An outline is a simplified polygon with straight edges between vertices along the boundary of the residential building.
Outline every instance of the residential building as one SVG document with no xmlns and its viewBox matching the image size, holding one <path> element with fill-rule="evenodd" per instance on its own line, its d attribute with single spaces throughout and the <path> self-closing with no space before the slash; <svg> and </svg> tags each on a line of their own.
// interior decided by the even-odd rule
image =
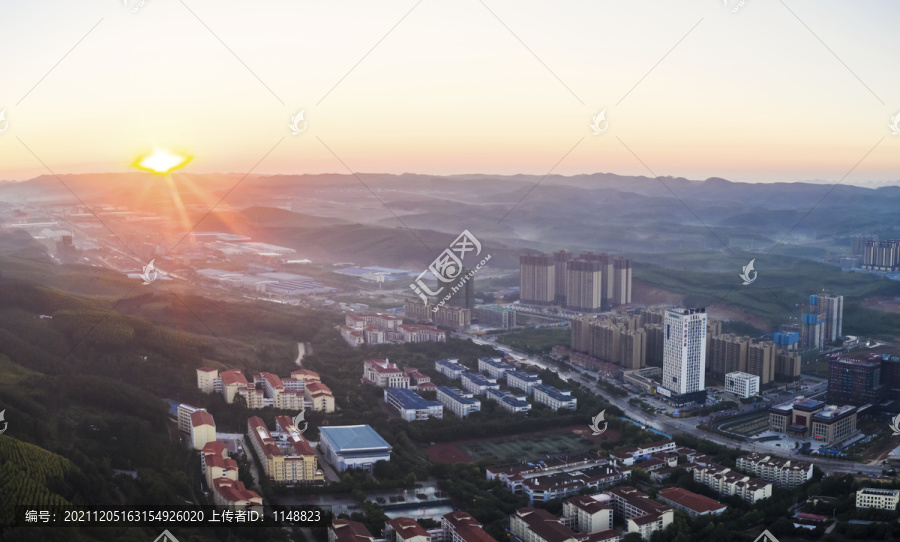
<svg viewBox="0 0 900 542">
<path fill-rule="evenodd" d="M 192 430 L 192 425 L 191 416 L 194 412 L 201 411 L 205 411 L 205 409 L 186 404 L 179 404 L 176 409 L 178 430 L 190 434 Z"/>
<path fill-rule="evenodd" d="M 495 400 L 500 407 L 510 412 L 528 412 L 531 408 L 531 404 L 526 400 L 526 396 L 522 395 L 518 396 L 506 390 L 496 389 L 487 389 L 487 398 Z"/>
<path fill-rule="evenodd" d="M 399 342 L 404 343 L 439 342 L 446 342 L 446 332 L 431 326 L 413 325 L 403 325 L 398 326 Z"/>
<path fill-rule="evenodd" d="M 725 496 L 736 495 L 746 502 L 753 504 L 772 495 L 772 483 L 744 474 L 711 462 L 703 464 L 694 462 L 687 464 L 684 468 L 692 473 L 695 481 L 702 483 L 719 494 Z"/>
<path fill-rule="evenodd" d="M 802 358 L 799 353 L 783 347 L 777 347 L 775 354 L 775 379 L 781 381 L 795 381 L 800 379 Z"/>
<path fill-rule="evenodd" d="M 520 279 L 520 303 L 530 305 L 553 305 L 556 301 L 556 264 L 553 255 L 540 255 L 526 254 L 519 257 Z"/>
<path fill-rule="evenodd" d="M 335 411 L 335 406 L 334 397 L 330 388 L 321 382 L 315 381 L 306 383 L 304 393 L 304 397 L 306 404 L 311 405 L 312 410 L 330 413 Z"/>
<path fill-rule="evenodd" d="M 540 384 L 533 386 L 533 397 L 534 401 L 545 405 L 555 411 L 561 409 L 576 410 L 577 406 L 577 399 L 571 396 L 571 390 L 561 390 L 549 385 Z"/>
<path fill-rule="evenodd" d="M 882 358 L 875 356 L 867 359 L 838 358 L 829 361 L 828 384 L 828 401 L 840 404 L 849 404 L 859 406 L 866 404 L 876 404 L 882 401 L 886 391 L 882 383 Z"/>
<path fill-rule="evenodd" d="M 387 359 L 372 359 L 364 361 L 364 370 L 363 379 L 364 383 L 373 384 L 379 387 L 386 388 L 409 388 L 410 384 L 410 379 L 396 364 L 391 362 Z"/>
<path fill-rule="evenodd" d="M 443 515 L 441 521 L 441 527 L 443 534 L 443 542 L 496 542 L 496 540 L 485 532 L 482 525 L 469 514 L 463 511 L 455 511 Z"/>
<path fill-rule="evenodd" d="M 900 490 L 893 489 L 871 488 L 864 488 L 856 491 L 856 508 L 873 508 L 891 511 L 895 511 L 900 501 Z"/>
<path fill-rule="evenodd" d="M 707 315 L 704 307 L 687 309 L 667 310 L 665 314 L 665 345 L 663 365 L 663 381 L 657 391 L 675 405 L 681 405 L 690 403 L 705 404 L 706 398 L 705 382 Z"/>
<path fill-rule="evenodd" d="M 542 383 L 542 379 L 538 374 L 525 372 L 526 371 L 513 370 L 505 372 L 506 382 L 509 387 L 520 389 L 526 392 L 526 395 L 532 395 L 534 386 Z"/>
<path fill-rule="evenodd" d="M 617 449 L 610 454 L 611 459 L 626 466 L 631 466 L 638 462 L 648 460 L 654 456 L 674 458 L 676 465 L 677 461 L 676 445 L 674 441 L 670 439 L 665 439 L 636 447 Z"/>
<path fill-rule="evenodd" d="M 435 369 L 441 374 L 453 380 L 459 379 L 462 373 L 468 370 L 468 368 L 458 363 L 458 358 L 449 358 L 435 361 Z"/>
<path fill-rule="evenodd" d="M 818 295 L 819 304 L 822 304 L 822 310 L 826 315 L 826 319 L 824 339 L 825 343 L 829 344 L 840 339 L 842 334 L 843 296 L 825 293 Z"/>
<path fill-rule="evenodd" d="M 580 259 L 567 262 L 565 298 L 567 308 L 574 311 L 583 312 L 600 312 L 602 308 L 602 274 L 601 263 L 597 261 L 585 261 Z"/>
<path fill-rule="evenodd" d="M 608 490 L 611 497 L 611 504 L 616 514 L 620 514 L 627 521 L 628 533 L 638 532 L 645 540 L 649 540 L 653 533 L 663 530 L 671 524 L 674 519 L 674 511 L 670 506 L 657 502 L 635 488 L 628 486 L 618 486 Z"/>
<path fill-rule="evenodd" d="M 568 270 L 568 263 L 571 259 L 570 255 L 567 250 L 562 250 L 553 254 L 555 269 L 555 303 L 562 306 L 566 306 L 566 301 Z"/>
<path fill-rule="evenodd" d="M 247 391 L 250 386 L 246 378 L 238 369 L 230 369 L 222 372 L 219 376 L 221 380 L 220 388 L 228 404 L 233 404 L 235 397 L 240 395 L 246 398 Z"/>
<path fill-rule="evenodd" d="M 319 428 L 320 436 L 320 448 L 324 457 L 339 473 L 351 468 L 359 468 L 370 472 L 376 462 L 381 460 L 389 461 L 392 447 L 368 425 L 355 425 L 351 426 L 323 426 Z"/>
<path fill-rule="evenodd" d="M 760 378 L 755 375 L 737 371 L 726 374 L 725 379 L 724 391 L 745 399 L 759 394 L 759 390 Z"/>
<path fill-rule="evenodd" d="M 431 542 L 431 537 L 427 531 L 412 518 L 402 517 L 387 520 L 384 531 L 384 535 L 386 542 Z"/>
<path fill-rule="evenodd" d="M 514 366 L 504 362 L 502 358 L 496 357 L 494 358 L 482 357 L 478 359 L 478 370 L 487 373 L 492 379 L 499 379 L 503 378 L 507 371 L 515 370 Z"/>
<path fill-rule="evenodd" d="M 443 409 L 441 404 L 437 402 L 424 399 L 413 390 L 402 388 L 386 388 L 384 391 L 384 401 L 399 412 L 401 418 L 408 422 L 433 418 L 439 419 L 443 419 Z"/>
<path fill-rule="evenodd" d="M 226 478 L 218 478 L 214 480 L 212 490 L 214 503 L 221 507 L 225 507 L 231 510 L 239 510 L 254 509 L 261 512 L 263 502 L 262 497 L 255 492 L 246 488 L 243 482 Z"/>
<path fill-rule="evenodd" d="M 727 506 L 707 497 L 676 487 L 662 489 L 658 492 L 657 497 L 664 502 L 674 508 L 682 511 L 693 517 L 704 515 L 716 515 L 720 514 L 726 510 Z"/>
<path fill-rule="evenodd" d="M 510 532 L 515 542 L 618 542 L 619 538 L 618 533 L 612 530 L 601 531 L 593 533 L 576 533 L 564 524 L 564 520 L 557 518 L 544 509 L 530 508 L 520 508 L 510 518 Z"/>
<path fill-rule="evenodd" d="M 571 323 L 571 344 L 572 350 L 586 353 L 603 361 L 616 364 L 626 370 L 646 367 L 648 355 L 648 334 L 644 328 L 640 326 L 640 317 L 622 313 L 610 315 L 584 315 L 574 319 Z"/>
<path fill-rule="evenodd" d="M 205 410 L 197 410 L 190 414 L 191 425 L 190 436 L 193 450 L 202 450 L 207 443 L 216 441 L 216 427 L 215 422 L 211 414 Z"/>
<path fill-rule="evenodd" d="M 284 410 L 299 410 L 305 407 L 304 390 L 296 389 L 305 385 L 305 383 L 301 383 L 292 389 L 287 388 L 281 378 L 271 373 L 263 372 L 254 377 L 254 388 L 261 391 L 264 398 L 263 404 L 259 405 L 253 404 L 248 404 L 248 408 L 262 408 L 268 406 Z M 255 403 L 252 400 L 247 403 Z"/>
<path fill-rule="evenodd" d="M 227 478 L 233 480 L 238 480 L 238 465 L 236 461 L 228 456 L 226 446 L 221 441 L 210 441 L 201 449 L 201 468 L 202 472 L 205 476 L 207 487 L 211 489 L 214 487 L 214 480 L 221 478 Z"/>
<path fill-rule="evenodd" d="M 497 480 L 513 494 L 524 494 L 524 482 L 529 479 L 543 477 L 548 471 L 557 472 L 582 472 L 598 467 L 604 467 L 609 465 L 609 461 L 599 458 L 592 453 L 543 460 L 536 463 L 523 463 L 512 465 L 486 467 L 486 480 Z M 627 469 L 617 469 L 618 475 L 624 479 L 629 476 L 631 471 Z M 613 475 L 609 471 L 606 475 Z"/>
<path fill-rule="evenodd" d="M 346 519 L 334 518 L 328 528 L 328 542 L 374 542 L 375 539 L 363 523 Z"/>
<path fill-rule="evenodd" d="M 276 416 L 276 431 L 271 434 L 261 418 L 255 416 L 248 419 L 248 440 L 253 447 L 266 475 L 275 483 L 299 483 L 320 482 L 324 480 L 324 473 L 318 467 L 316 454 L 289 416 Z"/>
<path fill-rule="evenodd" d="M 564 523 L 568 523 L 568 526 L 578 532 L 589 533 L 609 530 L 613 528 L 613 512 L 610 501 L 604 499 L 602 495 L 589 496 L 584 494 L 570 498 L 563 502 L 563 514 Z"/>
<path fill-rule="evenodd" d="M 455 387 L 438 386 L 436 395 L 438 402 L 449 410 L 458 417 L 463 418 L 474 412 L 480 411 L 481 407 L 481 401 L 474 398 L 472 393 L 466 393 Z"/>
<path fill-rule="evenodd" d="M 208 367 L 201 367 L 196 370 L 198 387 L 203 393 L 210 394 L 216 391 L 215 382 L 218 377 L 218 370 Z"/>
<path fill-rule="evenodd" d="M 842 335 L 843 296 L 824 293 L 809 296 L 809 302 L 805 305 L 801 315 L 801 325 L 800 338 L 802 346 L 822 348 L 825 344 L 829 344 L 839 339 Z"/>
<path fill-rule="evenodd" d="M 863 269 L 879 271 L 895 271 L 900 270 L 900 240 L 887 240 L 879 241 L 876 237 L 866 239 L 866 243 L 863 256 Z"/>
<path fill-rule="evenodd" d="M 404 307 L 406 318 L 418 323 L 427 322 L 455 329 L 464 329 L 471 325 L 473 311 L 471 307 L 458 306 L 451 303 L 442 305 L 424 302 L 418 298 L 409 298 L 404 301 Z M 464 292 L 460 291 L 452 296 L 451 301 Z M 472 283 L 471 279 L 466 283 L 466 287 Z"/>
<path fill-rule="evenodd" d="M 804 483 L 812 478 L 813 470 L 813 464 L 808 462 L 781 458 L 754 452 L 747 456 L 738 457 L 736 467 L 741 470 L 773 484 L 778 487 L 794 488 Z"/>
<path fill-rule="evenodd" d="M 461 373 L 460 378 L 462 388 L 468 392 L 477 395 L 483 395 L 490 389 L 499 389 L 499 385 L 496 378 L 492 378 L 486 377 L 478 373 L 472 373 L 467 371 Z"/>
</svg>

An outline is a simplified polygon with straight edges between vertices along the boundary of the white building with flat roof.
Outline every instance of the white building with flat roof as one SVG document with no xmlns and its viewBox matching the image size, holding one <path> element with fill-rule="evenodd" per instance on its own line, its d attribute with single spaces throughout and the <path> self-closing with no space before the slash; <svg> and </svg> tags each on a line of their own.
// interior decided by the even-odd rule
<svg viewBox="0 0 900 542">
<path fill-rule="evenodd" d="M 900 490 L 892 489 L 870 488 L 864 488 L 856 492 L 856 508 L 874 508 L 892 511 L 896 510 L 898 503 L 900 503 Z"/>
<path fill-rule="evenodd" d="M 448 409 L 460 418 L 464 418 L 473 412 L 481 411 L 481 401 L 474 398 L 472 393 L 466 393 L 455 387 L 441 386 L 437 388 L 436 396 L 439 403 Z"/>
<path fill-rule="evenodd" d="M 728 392 L 743 398 L 748 398 L 758 394 L 760 386 L 760 377 L 744 372 L 737 371 L 725 374 L 725 382 L 724 391 Z"/>
</svg>

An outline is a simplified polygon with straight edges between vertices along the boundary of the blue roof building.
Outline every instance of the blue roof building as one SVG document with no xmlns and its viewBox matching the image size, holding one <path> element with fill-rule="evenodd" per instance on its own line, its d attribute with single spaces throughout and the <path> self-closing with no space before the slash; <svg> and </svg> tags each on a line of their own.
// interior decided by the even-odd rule
<svg viewBox="0 0 900 542">
<path fill-rule="evenodd" d="M 403 419 L 408 422 L 418 420 L 425 420 L 431 418 L 443 419 L 443 409 L 441 404 L 435 401 L 427 400 L 422 397 L 412 390 L 405 388 L 384 388 L 384 402 L 397 409 Z"/>
<path fill-rule="evenodd" d="M 389 461 L 392 447 L 368 425 L 354 425 L 350 426 L 323 426 L 319 428 L 320 436 L 320 444 L 325 458 L 337 471 L 341 472 L 351 468 L 358 468 L 371 472 L 375 463 L 380 460 Z"/>
</svg>

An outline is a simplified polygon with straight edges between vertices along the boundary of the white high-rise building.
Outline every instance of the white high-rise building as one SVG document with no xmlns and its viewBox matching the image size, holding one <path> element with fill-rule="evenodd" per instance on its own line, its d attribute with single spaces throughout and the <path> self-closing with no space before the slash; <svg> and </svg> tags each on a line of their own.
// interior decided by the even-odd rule
<svg viewBox="0 0 900 542">
<path fill-rule="evenodd" d="M 838 339 L 842 336 L 843 296 L 831 294 L 819 294 L 820 303 L 823 305 L 822 310 L 826 313 L 826 318 L 824 339 L 827 344 Z"/>
<path fill-rule="evenodd" d="M 664 328 L 663 377 L 662 385 L 658 391 L 662 395 L 670 398 L 673 404 L 679 405 L 694 402 L 705 403 L 706 398 L 705 383 L 707 328 L 707 315 L 704 308 L 666 310 Z"/>
</svg>

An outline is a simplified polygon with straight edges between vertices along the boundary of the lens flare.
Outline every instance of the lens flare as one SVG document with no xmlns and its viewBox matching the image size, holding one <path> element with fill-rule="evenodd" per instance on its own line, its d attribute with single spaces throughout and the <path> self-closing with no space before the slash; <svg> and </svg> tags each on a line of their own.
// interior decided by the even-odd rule
<svg viewBox="0 0 900 542">
<path fill-rule="evenodd" d="M 166 149 L 154 148 L 153 152 L 138 158 L 132 165 L 133 167 L 156 174 L 165 175 L 184 166 L 192 160 L 192 156 L 186 156 L 175 153 Z"/>
</svg>

